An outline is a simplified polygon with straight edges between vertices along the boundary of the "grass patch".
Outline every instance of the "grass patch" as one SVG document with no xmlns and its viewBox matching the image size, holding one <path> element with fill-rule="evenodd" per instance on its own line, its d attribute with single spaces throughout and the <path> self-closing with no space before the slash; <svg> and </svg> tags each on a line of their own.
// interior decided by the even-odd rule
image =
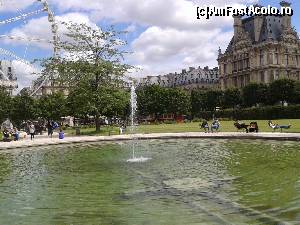
<svg viewBox="0 0 300 225">
<path fill-rule="evenodd" d="M 82 128 L 80 129 L 80 133 L 81 135 L 98 136 L 96 135 L 102 136 L 106 136 L 119 134 L 119 128 L 117 127 L 106 126 L 102 126 L 100 130 L 100 132 L 96 132 L 96 128 L 94 127 L 86 128 Z M 67 135 L 75 136 L 76 132 L 74 128 L 69 128 L 65 130 L 65 133 L 69 134 Z"/>
</svg>

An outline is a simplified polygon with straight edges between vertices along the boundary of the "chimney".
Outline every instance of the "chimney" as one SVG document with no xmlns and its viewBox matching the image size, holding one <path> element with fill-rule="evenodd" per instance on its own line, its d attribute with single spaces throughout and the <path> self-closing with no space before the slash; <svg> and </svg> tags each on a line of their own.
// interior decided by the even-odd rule
<svg viewBox="0 0 300 225">
<path fill-rule="evenodd" d="M 255 42 L 258 42 L 261 34 L 263 22 L 263 16 L 255 16 L 254 19 L 254 28 L 255 38 Z M 260 5 L 256 5 L 253 7 L 258 8 L 256 7 L 261 8 L 263 7 Z"/>
<path fill-rule="evenodd" d="M 234 20 L 234 38 L 235 40 L 238 36 L 238 35 L 242 30 L 242 21 L 241 16 L 233 16 Z"/>
<path fill-rule="evenodd" d="M 189 67 L 189 72 L 193 71 L 194 70 L 196 69 L 193 67 Z"/>
<path fill-rule="evenodd" d="M 284 29 L 291 29 L 291 16 L 287 15 L 285 15 L 281 18 L 283 18 L 282 20 L 282 24 Z M 286 1 L 281 1 L 280 3 L 281 7 L 291 7 L 291 3 L 290 3 Z"/>
</svg>

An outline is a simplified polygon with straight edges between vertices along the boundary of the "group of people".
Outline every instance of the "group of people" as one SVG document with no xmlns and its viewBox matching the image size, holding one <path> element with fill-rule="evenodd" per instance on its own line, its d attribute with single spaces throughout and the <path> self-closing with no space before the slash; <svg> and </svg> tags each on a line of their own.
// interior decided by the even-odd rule
<svg viewBox="0 0 300 225">
<path fill-rule="evenodd" d="M 3 130 L 3 141 L 8 142 L 12 140 L 17 141 L 20 139 L 20 133 L 16 127 L 12 128 L 4 127 Z M 30 134 L 30 138 L 32 141 L 35 137 L 35 134 L 38 132 L 34 123 L 30 121 L 25 123 L 25 127 L 24 128 L 27 134 Z M 48 137 L 49 135 L 52 139 L 53 131 L 56 129 L 60 127 L 57 122 L 53 121 L 48 121 L 47 125 Z M 62 128 L 60 128 L 59 133 L 58 135 L 59 139 L 64 139 L 64 133 Z M 24 139 L 26 136 L 25 134 Z"/>
<path fill-rule="evenodd" d="M 59 127 L 58 123 L 57 122 L 48 120 L 47 124 L 46 128 L 47 126 L 48 136 L 50 136 L 52 139 L 53 131 Z M 62 132 L 61 128 L 60 131 L 61 132 Z"/>
<path fill-rule="evenodd" d="M 2 131 L 3 135 L 3 141 L 7 142 L 11 140 L 10 137 L 14 137 L 13 138 L 14 141 L 18 141 L 20 138 L 20 134 L 17 128 L 16 127 L 11 130 L 7 129 L 9 128 L 4 128 L 3 133 Z"/>
<path fill-rule="evenodd" d="M 52 138 L 54 130 L 60 127 L 58 136 L 60 140 L 61 139 L 64 139 L 64 134 L 63 130 L 59 125 L 57 122 L 50 120 L 49 119 L 46 126 L 47 128 L 48 136 L 50 136 Z"/>
<path fill-rule="evenodd" d="M 204 129 L 205 133 L 210 132 L 216 132 L 218 131 L 220 127 L 220 123 L 218 119 L 214 119 L 211 124 L 211 126 L 209 126 L 209 124 L 207 120 L 205 120 L 200 124 L 200 128 Z"/>
</svg>

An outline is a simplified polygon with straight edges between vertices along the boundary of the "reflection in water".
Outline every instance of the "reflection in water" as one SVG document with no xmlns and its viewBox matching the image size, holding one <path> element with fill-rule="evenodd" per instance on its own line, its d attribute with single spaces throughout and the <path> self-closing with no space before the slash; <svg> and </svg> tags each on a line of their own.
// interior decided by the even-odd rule
<svg viewBox="0 0 300 225">
<path fill-rule="evenodd" d="M 270 223 L 277 224 L 283 221 L 299 221 L 299 165 L 300 153 L 297 143 L 285 142 L 222 140 L 194 140 L 151 140 L 138 142 L 136 147 L 140 154 L 153 160 L 135 164 L 127 163 L 126 160 L 131 151 L 131 142 L 124 142 L 117 144 L 79 145 L 33 149 L 12 152 L 0 153 L 0 224 L 144 224 L 163 225 L 202 224 L 243 224 Z"/>
</svg>

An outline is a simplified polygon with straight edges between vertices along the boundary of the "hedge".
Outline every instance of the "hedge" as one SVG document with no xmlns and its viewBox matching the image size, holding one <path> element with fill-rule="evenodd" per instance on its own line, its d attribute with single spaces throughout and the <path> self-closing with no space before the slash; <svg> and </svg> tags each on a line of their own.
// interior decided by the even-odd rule
<svg viewBox="0 0 300 225">
<path fill-rule="evenodd" d="M 200 112 L 197 116 L 197 117 L 207 119 L 211 119 L 214 114 L 215 118 L 230 118 L 233 120 L 238 119 L 242 120 L 253 119 L 259 120 L 284 119 L 300 119 L 300 105 L 291 105 L 286 107 L 280 106 L 270 106 L 250 108 L 238 109 L 229 109 L 221 110 L 214 112 L 204 111 L 206 112 Z"/>
</svg>

